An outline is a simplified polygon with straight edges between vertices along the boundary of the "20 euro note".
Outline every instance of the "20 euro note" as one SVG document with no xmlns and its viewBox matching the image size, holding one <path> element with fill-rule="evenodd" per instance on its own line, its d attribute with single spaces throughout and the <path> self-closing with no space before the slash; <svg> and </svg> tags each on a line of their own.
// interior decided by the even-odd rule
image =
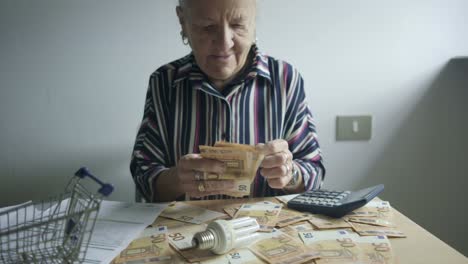
<svg viewBox="0 0 468 264">
<path fill-rule="evenodd" d="M 321 259 L 315 260 L 317 263 L 361 263 L 359 261 L 362 253 L 358 245 L 354 239 L 355 235 L 351 234 L 344 230 L 328 230 L 324 231 L 313 231 L 299 232 L 300 237 L 304 243 L 310 248 L 318 252 Z"/>
<path fill-rule="evenodd" d="M 172 252 L 170 249 L 167 238 L 167 228 L 163 225 L 158 227 L 153 227 L 145 229 L 139 237 L 130 243 L 126 249 L 124 250 L 113 260 L 112 264 L 149 263 L 157 263 L 159 264 L 172 263 Z"/>
</svg>

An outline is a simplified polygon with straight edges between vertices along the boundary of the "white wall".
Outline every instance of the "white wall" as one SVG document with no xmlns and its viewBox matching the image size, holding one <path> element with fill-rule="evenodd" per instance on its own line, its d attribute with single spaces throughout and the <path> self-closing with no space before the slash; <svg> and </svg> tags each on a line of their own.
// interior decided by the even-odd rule
<svg viewBox="0 0 468 264">
<path fill-rule="evenodd" d="M 377 183 L 387 184 L 382 197 L 442 239 L 468 255 L 467 227 L 462 224 L 468 215 L 466 211 L 467 165 L 467 106 L 463 99 L 468 97 L 468 84 L 438 81 L 460 70 L 457 78 L 467 74 L 468 69 L 458 61 L 444 67 L 453 56 L 468 56 L 468 0 L 447 0 L 379 1 L 297 0 L 293 1 L 261 0 L 258 30 L 259 45 L 265 52 L 293 63 L 302 73 L 306 81 L 309 102 L 316 116 L 321 145 L 325 154 L 327 171 L 325 187 L 354 189 Z M 31 199 L 38 199 L 60 191 L 71 173 L 82 164 L 87 165 L 99 176 L 114 183 L 116 191 L 111 198 L 117 200 L 133 200 L 134 191 L 128 167 L 130 155 L 137 127 L 141 119 L 148 77 L 159 65 L 187 54 L 188 49 L 181 44 L 177 22 L 174 11 L 176 1 L 125 0 L 77 1 L 49 0 L 1 0 L 0 8 L 0 206 Z M 373 138 L 367 142 L 335 142 L 335 116 L 341 115 L 370 114 L 374 117 Z"/>
</svg>

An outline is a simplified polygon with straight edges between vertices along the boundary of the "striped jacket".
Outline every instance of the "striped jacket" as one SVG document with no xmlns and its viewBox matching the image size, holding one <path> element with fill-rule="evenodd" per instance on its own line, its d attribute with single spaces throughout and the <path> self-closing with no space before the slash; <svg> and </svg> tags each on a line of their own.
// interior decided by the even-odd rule
<svg viewBox="0 0 468 264">
<path fill-rule="evenodd" d="M 282 138 L 287 141 L 294 160 L 302 172 L 306 190 L 319 188 L 323 179 L 325 171 L 322 162 L 322 157 L 318 142 L 313 118 L 306 102 L 303 80 L 297 70 L 287 63 L 262 54 L 254 45 L 251 51 L 251 65 L 238 80 L 235 80 L 221 92 L 215 89 L 196 63 L 192 53 L 184 57 L 161 67 L 150 76 L 142 123 L 136 138 L 130 169 L 139 192 L 149 201 L 152 196 L 152 183 L 162 171 L 177 165 L 179 158 L 190 153 L 199 153 L 199 145 L 212 145 L 219 140 L 252 145 Z M 282 195 L 283 191 L 270 188 L 264 178 L 257 172 L 252 188 L 254 197 Z"/>
</svg>

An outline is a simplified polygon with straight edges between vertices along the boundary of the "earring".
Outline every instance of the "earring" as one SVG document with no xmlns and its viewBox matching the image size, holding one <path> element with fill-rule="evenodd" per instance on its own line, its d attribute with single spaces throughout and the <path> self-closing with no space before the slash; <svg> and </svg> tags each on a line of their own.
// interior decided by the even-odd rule
<svg viewBox="0 0 468 264">
<path fill-rule="evenodd" d="M 182 30 L 180 33 L 182 40 L 182 41 L 184 45 L 188 45 L 189 44 L 189 40 L 188 39 Z"/>
</svg>

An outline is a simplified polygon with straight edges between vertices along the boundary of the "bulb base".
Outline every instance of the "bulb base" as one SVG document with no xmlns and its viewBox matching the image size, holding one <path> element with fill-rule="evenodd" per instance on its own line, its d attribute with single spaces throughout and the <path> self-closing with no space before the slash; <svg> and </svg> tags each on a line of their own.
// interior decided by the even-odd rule
<svg viewBox="0 0 468 264">
<path fill-rule="evenodd" d="M 205 250 L 212 249 L 215 245 L 215 236 L 209 228 L 208 230 L 196 233 L 194 237 L 193 238 L 192 244 L 195 244 L 198 249 Z"/>
</svg>

